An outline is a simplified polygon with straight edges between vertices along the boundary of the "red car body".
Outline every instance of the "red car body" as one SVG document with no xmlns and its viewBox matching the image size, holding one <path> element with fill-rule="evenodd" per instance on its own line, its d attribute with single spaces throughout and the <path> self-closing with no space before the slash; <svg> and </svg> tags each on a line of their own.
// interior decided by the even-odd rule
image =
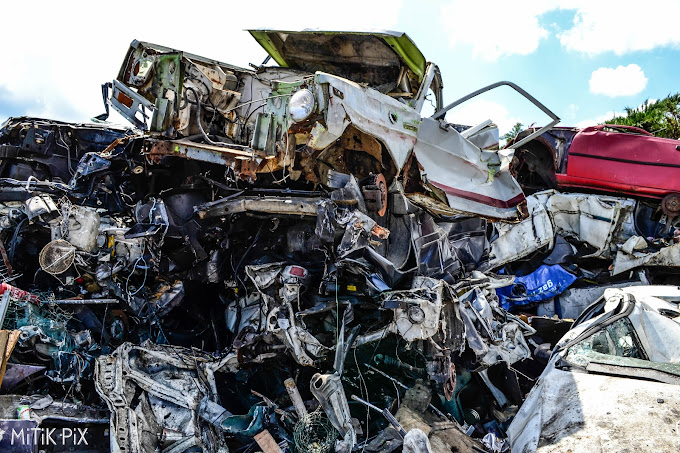
<svg viewBox="0 0 680 453">
<path fill-rule="evenodd" d="M 516 152 L 515 172 L 520 184 L 530 186 L 540 178 L 546 187 L 562 189 L 576 189 L 629 195 L 646 198 L 662 198 L 670 194 L 680 193 L 680 141 L 656 137 L 641 129 L 629 126 L 599 125 L 582 129 L 564 128 L 554 128 L 528 143 Z"/>
</svg>

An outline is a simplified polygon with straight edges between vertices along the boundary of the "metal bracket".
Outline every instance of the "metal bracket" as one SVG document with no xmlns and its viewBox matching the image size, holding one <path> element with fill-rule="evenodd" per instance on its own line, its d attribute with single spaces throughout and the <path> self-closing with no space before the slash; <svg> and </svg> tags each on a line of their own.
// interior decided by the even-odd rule
<svg viewBox="0 0 680 453">
<path fill-rule="evenodd" d="M 146 121 L 149 117 L 145 110 L 150 112 L 156 109 L 155 105 L 140 95 L 117 80 L 113 80 L 112 92 L 109 101 L 114 108 L 123 116 L 140 129 L 147 131 Z M 143 119 L 136 117 L 139 112 Z"/>
</svg>

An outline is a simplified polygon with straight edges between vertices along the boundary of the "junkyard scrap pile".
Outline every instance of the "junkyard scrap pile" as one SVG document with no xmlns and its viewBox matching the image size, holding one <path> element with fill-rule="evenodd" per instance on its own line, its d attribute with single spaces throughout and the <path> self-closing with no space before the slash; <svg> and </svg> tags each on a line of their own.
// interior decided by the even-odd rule
<svg viewBox="0 0 680 453">
<path fill-rule="evenodd" d="M 650 192 L 592 183 L 573 174 L 587 135 L 640 137 L 612 129 L 553 128 L 559 119 L 517 86 L 509 84 L 553 118 L 546 127 L 528 130 L 500 151 L 496 126 L 490 121 L 471 127 L 446 123 L 443 99 L 443 86 L 437 65 L 427 62 L 409 38 L 401 33 L 334 33 L 251 30 L 277 65 L 245 69 L 150 43 L 133 41 L 115 81 L 104 85 L 104 101 L 133 123 L 128 129 L 106 123 L 78 124 L 24 117 L 9 119 L 0 130 L 0 285 L 1 419 L 17 419 L 35 428 L 88 428 L 82 440 L 65 430 L 53 444 L 40 437 L 22 439 L 25 450 L 143 452 L 441 452 L 567 450 L 579 439 L 590 442 L 584 452 L 606 438 L 615 446 L 661 451 L 677 441 L 680 328 L 680 280 L 680 195 L 663 185 Z M 644 420 L 634 422 L 642 431 L 626 444 L 601 410 L 632 406 L 618 388 L 634 390 Z M 602 404 L 591 394 L 598 385 L 613 392 Z M 16 445 L 17 439 L 0 436 L 0 446 Z M 434 106 L 433 116 L 421 117 L 424 104 Z"/>
</svg>

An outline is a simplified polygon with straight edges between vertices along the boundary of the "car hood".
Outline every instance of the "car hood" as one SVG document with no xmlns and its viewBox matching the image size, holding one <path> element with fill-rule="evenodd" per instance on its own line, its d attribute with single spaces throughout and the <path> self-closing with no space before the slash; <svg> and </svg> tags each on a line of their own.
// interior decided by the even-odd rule
<svg viewBox="0 0 680 453">
<path fill-rule="evenodd" d="M 365 83 L 385 92 L 394 88 L 402 70 L 409 69 L 421 81 L 425 72 L 426 64 L 425 58 L 412 40 L 404 33 L 384 30 L 378 31 L 326 31 L 314 30 L 290 31 L 258 29 L 248 31 L 280 66 L 311 72 L 328 72 L 361 83 Z"/>
<path fill-rule="evenodd" d="M 680 393 L 677 385 L 645 380 L 561 370 L 554 366 L 559 357 L 555 355 L 530 393 L 507 431 L 512 451 L 523 452 L 546 452 L 601 451 L 603 447 L 607 451 L 676 451 L 679 439 L 675 431 L 676 409 L 680 403 Z"/>
</svg>

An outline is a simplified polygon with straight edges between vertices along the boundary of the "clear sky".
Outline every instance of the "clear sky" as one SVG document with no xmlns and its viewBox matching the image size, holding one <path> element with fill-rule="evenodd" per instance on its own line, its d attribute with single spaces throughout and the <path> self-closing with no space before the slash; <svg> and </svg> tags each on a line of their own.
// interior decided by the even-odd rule
<svg viewBox="0 0 680 453">
<path fill-rule="evenodd" d="M 444 81 L 444 96 L 447 103 L 481 87 L 503 79 L 517 83 L 562 118 L 562 125 L 590 125 L 607 119 L 627 106 L 636 107 L 647 99 L 657 99 L 679 91 L 680 47 L 680 0 L 662 0 L 605 2 L 600 0 L 492 0 L 480 1 L 343 0 L 336 2 L 230 1 L 98 2 L 63 1 L 7 2 L 3 7 L 3 22 L 0 32 L 2 47 L 0 65 L 0 122 L 10 116 L 30 115 L 69 121 L 84 121 L 103 112 L 100 85 L 116 76 L 130 41 L 136 39 L 161 44 L 241 66 L 264 61 L 265 53 L 243 28 L 305 29 L 312 28 L 342 30 L 379 28 L 404 31 L 415 41 L 427 59 L 440 65 Z M 505 133 L 515 122 L 543 124 L 548 118 L 505 88 L 460 106 L 448 120 L 472 125 L 491 118 Z"/>
</svg>

